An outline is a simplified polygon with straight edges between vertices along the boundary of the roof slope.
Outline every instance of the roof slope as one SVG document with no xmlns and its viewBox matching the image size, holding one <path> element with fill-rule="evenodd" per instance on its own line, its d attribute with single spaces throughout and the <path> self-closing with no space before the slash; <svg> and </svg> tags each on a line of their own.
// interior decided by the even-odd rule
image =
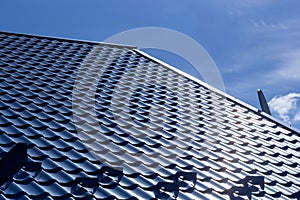
<svg viewBox="0 0 300 200">
<path fill-rule="evenodd" d="M 8 172 L 6 177 L 0 177 L 3 183 L 0 187 L 0 199 L 36 198 L 43 199 L 71 198 L 76 199 L 87 199 L 91 198 L 104 199 L 232 199 L 299 199 L 300 181 L 300 154 L 299 133 L 279 123 L 271 118 L 232 98 L 155 60 L 132 47 L 0 32 L 0 159 L 9 161 L 5 163 L 15 169 Z M 27 154 L 27 163 L 22 161 Z M 27 148 L 24 155 L 24 142 Z"/>
</svg>

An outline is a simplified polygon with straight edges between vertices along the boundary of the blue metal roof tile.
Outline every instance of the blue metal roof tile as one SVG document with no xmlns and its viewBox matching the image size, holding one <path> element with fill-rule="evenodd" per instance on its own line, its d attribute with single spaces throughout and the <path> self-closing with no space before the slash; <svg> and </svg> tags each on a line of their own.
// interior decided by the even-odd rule
<svg viewBox="0 0 300 200">
<path fill-rule="evenodd" d="M 154 199 L 154 196 L 152 191 L 148 191 L 143 189 L 139 187 L 136 187 L 136 188 L 132 190 L 128 190 L 128 193 L 130 193 L 132 197 L 132 199 L 144 199 L 142 198 L 147 199 Z"/>
<path fill-rule="evenodd" d="M 68 157 L 65 152 L 62 152 L 56 149 L 56 148 L 52 148 L 48 150 L 43 150 L 43 153 L 48 156 L 48 157 L 54 161 L 58 161 L 60 162 L 64 160 L 68 159 Z"/>
<path fill-rule="evenodd" d="M 45 172 L 43 169 L 35 178 L 36 182 L 42 185 L 48 185 L 53 183 L 57 180 L 53 179 L 52 175 L 51 177 L 49 172 Z"/>
<path fill-rule="evenodd" d="M 38 148 L 39 147 L 34 146 L 28 149 L 28 153 L 31 158 L 36 159 L 41 161 L 49 156 L 46 155 L 48 154 L 44 154 L 43 151 Z"/>
<path fill-rule="evenodd" d="M 30 182 L 34 181 L 32 177 L 27 173 L 26 172 L 21 170 L 22 171 L 16 172 L 18 173 L 14 175 L 13 180 L 14 181 L 17 183 L 22 184 L 26 184 Z"/>
<path fill-rule="evenodd" d="M 152 187 L 154 186 L 154 182 L 150 180 L 149 180 L 143 176 L 141 175 L 138 176 L 133 178 L 129 178 L 140 187 L 146 190 L 151 190 L 151 186 Z M 120 184 L 122 184 L 121 181 Z"/>
<path fill-rule="evenodd" d="M 97 165 L 90 162 L 91 161 L 86 160 L 85 161 L 77 163 L 75 164 L 80 168 L 84 170 L 82 171 L 84 171 L 88 174 L 97 174 L 100 169 L 100 166 Z"/>
<path fill-rule="evenodd" d="M 79 188 L 76 188 L 70 191 L 70 192 L 75 199 L 92 199 L 93 197 L 93 195 L 83 188 L 81 187 L 77 187 Z"/>
<path fill-rule="evenodd" d="M 57 172 L 63 168 L 60 166 L 55 162 L 48 158 L 45 159 L 43 159 L 42 162 L 42 168 L 47 172 Z M 74 170 L 79 170 L 81 169 L 77 169 L 77 168 Z"/>
<path fill-rule="evenodd" d="M 101 187 L 99 187 L 93 195 L 94 195 L 96 199 L 100 199 L 100 200 L 104 199 L 111 200 L 117 199 L 116 198 L 112 192 L 108 190 Z"/>
<path fill-rule="evenodd" d="M 35 119 L 28 121 L 33 128 L 37 130 L 43 130 L 45 129 L 50 125 L 46 124 L 38 119 Z"/>
<path fill-rule="evenodd" d="M 20 188 L 21 189 L 31 198 L 38 198 L 36 199 L 40 198 L 41 199 L 47 196 L 47 193 L 40 185 L 33 181 L 31 181 L 31 182 L 23 184 L 19 183 L 18 185 Z"/>
<path fill-rule="evenodd" d="M 133 180 L 125 176 L 124 176 L 119 183 L 119 185 L 123 188 L 127 189 L 132 190 L 139 186 L 141 187 L 139 182 L 134 182 L 133 183 L 134 179 Z"/>
<path fill-rule="evenodd" d="M 12 109 L 8 108 L 4 110 L 3 109 L 2 114 L 7 118 L 14 118 L 18 117 L 18 114 L 13 111 Z"/>
<path fill-rule="evenodd" d="M 5 189 L 1 189 L 1 193 L 3 193 L 5 197 L 5 198 L 12 199 L 16 199 L 22 197 L 26 195 L 25 191 L 23 191 L 23 189 L 16 183 L 12 182 L 10 183 L 9 183 L 7 187 Z"/>
<path fill-rule="evenodd" d="M 53 180 L 58 183 L 65 186 L 68 185 L 69 185 L 74 181 L 73 177 L 72 177 L 66 172 L 61 170 L 57 172 L 52 172 L 48 173 L 49 177 L 51 177 L 51 180 Z"/>
<path fill-rule="evenodd" d="M 12 124 L 10 121 L 10 119 L 9 121 L 6 117 L 2 116 L 1 117 L 0 123 L 1 127 L 6 127 Z"/>
<path fill-rule="evenodd" d="M 60 139 L 55 140 L 54 139 L 51 143 L 53 147 L 53 148 L 57 148 L 58 150 L 66 152 L 66 151 L 70 151 L 72 148 L 73 147 L 78 151 L 83 151 L 81 145 L 83 144 L 79 145 L 75 142 L 67 142 L 59 138 Z"/>
<path fill-rule="evenodd" d="M 17 112 L 18 116 L 26 120 L 31 120 L 35 119 L 35 115 L 32 113 L 27 111 L 27 110 L 24 110 Z M 16 115 L 16 111 L 12 111 L 15 113 Z"/>
<path fill-rule="evenodd" d="M 17 108 L 19 110 L 28 110 L 30 112 L 34 113 L 38 113 L 43 111 L 43 109 L 36 105 L 32 103 L 26 104 L 28 103 L 24 104 L 24 102 L 22 107 L 20 104 L 20 109 Z M 15 109 L 16 109 L 16 108 L 12 108 Z M 14 105 L 15 107 L 15 104 Z"/>
<path fill-rule="evenodd" d="M 2 133 L 1 135 L 0 133 L 0 146 L 2 147 L 6 147 L 11 146 L 16 143 L 6 135 Z"/>
<path fill-rule="evenodd" d="M 57 199 L 59 198 L 63 199 L 67 199 L 71 197 L 71 195 L 65 188 L 54 182 L 54 183 L 49 184 L 45 185 L 41 185 L 41 186 L 45 192 L 46 190 L 47 192 L 53 199 Z"/>
<path fill-rule="evenodd" d="M 9 199 L 7 198 L 2 194 L 0 192 L 0 199 L 2 200 L 4 200 Z M 27 199 L 29 199 L 28 197 Z M 25 198 L 24 197 L 24 199 L 25 199 Z"/>
<path fill-rule="evenodd" d="M 17 142 L 26 142 L 28 150 L 28 162 L 11 180 L 0 187 L 0 198 L 19 199 L 39 198 L 48 199 L 62 198 L 67 199 L 152 199 L 172 196 L 178 199 L 286 199 L 299 198 L 300 157 L 299 132 L 284 126 L 274 119 L 231 97 L 197 80 L 192 79 L 138 50 L 122 46 L 99 44 L 95 43 L 0 32 L 0 133 L 0 160 Z M 124 93 L 114 93 L 116 83 L 122 91 L 130 91 L 135 83 L 140 83 L 146 80 L 156 80 L 157 84 L 149 84 L 135 90 L 129 101 L 129 113 L 123 113 Z M 91 118 L 88 111 L 91 95 L 86 99 L 82 98 L 74 101 L 73 96 L 84 96 L 92 81 L 98 82 L 95 101 L 95 110 L 97 120 Z M 79 68 L 85 64 L 87 58 L 91 58 L 88 64 L 96 67 L 95 73 L 103 72 L 102 76 L 96 81 L 95 74 L 84 72 L 87 78 L 77 79 Z M 119 82 L 130 69 L 134 71 L 135 75 L 123 80 L 123 85 Z M 73 90 L 75 79 L 79 81 L 79 91 Z M 78 135 L 77 124 L 87 135 Z M 178 90 L 184 97 L 179 99 L 173 92 Z M 112 93 L 117 100 L 112 103 Z M 111 167 L 123 166 L 117 170 Z M 75 103 L 78 109 L 72 110 Z"/>
</svg>

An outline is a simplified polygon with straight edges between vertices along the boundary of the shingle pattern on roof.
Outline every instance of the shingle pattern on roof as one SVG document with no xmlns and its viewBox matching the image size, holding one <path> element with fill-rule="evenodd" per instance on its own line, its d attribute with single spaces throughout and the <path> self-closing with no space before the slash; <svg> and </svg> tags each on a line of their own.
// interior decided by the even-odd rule
<svg viewBox="0 0 300 200">
<path fill-rule="evenodd" d="M 27 143 L 27 164 L 14 175 L 12 179 L 0 186 L 0 199 L 89 199 L 93 198 L 102 199 L 257 199 L 300 199 L 300 156 L 299 133 L 272 120 L 202 85 L 183 76 L 127 47 L 17 34 L 0 32 L 0 159 L 4 157 L 17 143 Z M 156 84 L 149 84 L 136 90 L 130 100 L 129 113 L 132 121 L 124 121 L 123 128 L 115 121 L 114 113 L 123 113 L 112 108 L 111 99 L 117 83 L 128 70 L 135 70 L 135 76 L 123 81 L 124 92 L 134 83 L 152 79 Z M 72 111 L 74 82 L 80 80 L 83 94 L 90 81 L 98 81 L 95 107 L 101 137 L 93 138 L 93 130 L 89 129 L 86 113 L 85 99 L 78 100 L 77 119 Z M 102 74 L 100 80 L 94 80 L 95 74 L 86 74 L 81 80 L 78 76 L 79 68 L 85 65 L 96 65 Z M 151 119 L 153 126 L 164 124 L 158 131 L 143 133 L 141 127 L 148 126 Z M 82 126 L 89 137 L 79 138 L 75 123 L 88 125 Z M 94 154 L 85 145 L 93 146 L 103 160 L 96 159 Z M 150 109 L 154 106 L 161 106 L 165 116 Z M 139 156 L 136 161 L 125 157 L 128 153 Z M 114 102 L 122 104 L 122 94 Z M 182 99 L 178 99 L 174 91 L 181 94 Z M 123 166 L 118 170 L 110 165 Z M 175 155 L 174 162 L 170 163 L 170 158 Z M 115 144 L 113 149 L 109 149 L 111 143 Z M 144 133 L 149 137 L 138 137 Z M 125 129 L 134 131 L 127 133 Z M 159 148 L 159 153 L 154 150 Z"/>
</svg>

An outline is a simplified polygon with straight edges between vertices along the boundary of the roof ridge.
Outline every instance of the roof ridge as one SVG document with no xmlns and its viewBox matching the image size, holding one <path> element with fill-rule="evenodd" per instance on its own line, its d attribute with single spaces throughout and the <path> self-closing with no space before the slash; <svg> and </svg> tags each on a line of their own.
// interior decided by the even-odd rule
<svg viewBox="0 0 300 200">
<path fill-rule="evenodd" d="M 13 35 L 30 37 L 34 37 L 42 39 L 54 39 L 60 41 L 68 41 L 73 42 L 86 43 L 98 45 L 104 45 L 112 47 L 126 48 L 131 49 L 137 49 L 137 47 L 132 45 L 117 44 L 111 43 L 102 42 L 89 40 L 77 39 L 68 38 L 52 36 L 41 35 L 37 34 L 27 33 L 20 33 L 5 31 L 1 31 L 0 29 L 0 33 Z"/>
</svg>

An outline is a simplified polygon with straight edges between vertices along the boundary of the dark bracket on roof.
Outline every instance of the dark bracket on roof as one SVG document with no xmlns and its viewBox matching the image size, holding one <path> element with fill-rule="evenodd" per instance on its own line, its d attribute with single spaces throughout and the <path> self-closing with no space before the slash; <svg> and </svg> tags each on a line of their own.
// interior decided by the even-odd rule
<svg viewBox="0 0 300 200">
<path fill-rule="evenodd" d="M 197 174 L 194 172 L 186 172 L 180 171 L 176 173 L 174 177 L 174 182 L 178 184 L 179 188 L 180 189 L 184 188 L 189 191 L 191 192 L 193 191 L 197 181 Z M 191 182 L 192 184 L 193 185 L 189 185 L 188 182 Z"/>
<path fill-rule="evenodd" d="M 104 166 L 100 169 L 98 179 L 102 186 L 104 186 L 105 185 L 111 187 L 109 188 L 113 188 L 117 186 L 123 176 L 123 170 L 122 168 L 118 169 L 112 168 L 113 167 Z"/>
<path fill-rule="evenodd" d="M 239 182 L 244 185 L 242 186 L 234 186 L 230 188 L 227 192 L 230 198 L 230 200 L 233 200 L 242 199 L 238 196 L 247 196 L 249 200 L 253 199 L 252 198 L 252 192 L 256 192 L 260 189 L 254 185 L 256 185 L 260 186 L 260 187 L 263 191 L 265 182 L 263 176 L 247 176 Z"/>
<path fill-rule="evenodd" d="M 291 194 L 291 198 L 296 198 L 294 199 L 300 200 L 300 191 L 297 192 L 292 195 Z"/>
<path fill-rule="evenodd" d="M 264 189 L 264 183 L 265 185 L 264 178 L 263 176 L 248 176 L 246 177 L 242 180 L 242 182 L 244 186 L 245 187 L 249 187 L 249 183 L 251 185 L 259 185 L 261 189 Z"/>
<path fill-rule="evenodd" d="M 83 177 L 77 177 L 75 180 L 75 184 L 73 185 L 71 189 L 72 193 L 77 192 L 78 192 L 78 184 L 85 188 L 91 188 L 92 192 L 92 193 L 96 193 L 95 192 L 99 186 L 99 182 L 97 178 Z"/>
<path fill-rule="evenodd" d="M 238 196 L 247 196 L 249 200 L 251 200 L 251 189 L 249 187 L 233 186 L 228 192 L 228 194 L 230 198 L 230 200 L 235 200 L 242 199 Z M 233 195 L 235 194 L 239 195 L 237 196 Z"/>
<path fill-rule="evenodd" d="M 265 97 L 261 89 L 258 89 L 257 91 L 260 104 L 261 108 L 262 111 L 270 115 L 271 115 L 271 113 Z"/>
<path fill-rule="evenodd" d="M 24 143 L 18 143 L 5 155 L 3 157 L 0 161 L 0 185 L 4 185 L 3 184 L 11 179 L 27 162 L 27 145 Z"/>
<path fill-rule="evenodd" d="M 167 199 L 171 197 L 172 199 L 176 199 L 179 193 L 179 187 L 177 183 L 173 182 L 159 182 L 154 188 L 154 193 L 156 198 L 161 199 Z"/>
</svg>

